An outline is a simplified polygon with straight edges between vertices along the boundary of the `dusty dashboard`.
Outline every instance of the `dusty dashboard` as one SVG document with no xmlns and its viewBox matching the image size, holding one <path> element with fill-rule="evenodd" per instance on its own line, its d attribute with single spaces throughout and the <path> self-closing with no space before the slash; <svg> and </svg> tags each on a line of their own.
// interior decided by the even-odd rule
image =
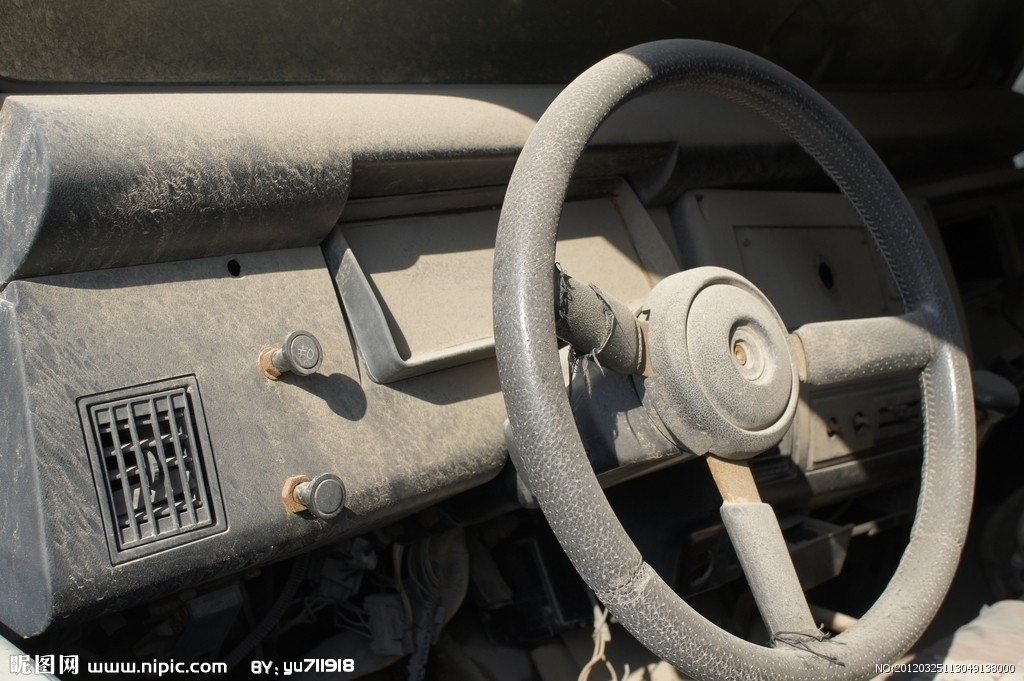
<svg viewBox="0 0 1024 681">
<path fill-rule="evenodd" d="M 158 113 L 148 97 L 9 98 L 3 107 L 4 250 L 0 257 L 2 362 L 0 366 L 0 459 L 7 491 L 0 502 L 0 623 L 19 635 L 33 635 L 60 621 L 88 616 L 301 552 L 316 544 L 369 530 L 507 472 L 504 414 L 490 336 L 491 253 L 504 179 L 532 121 L 508 109 L 466 99 L 327 95 L 313 98 L 160 96 Z M 747 274 L 774 299 L 787 322 L 899 309 L 849 209 L 835 196 L 707 192 L 650 210 L 621 178 L 638 159 L 661 159 L 627 149 L 584 171 L 564 210 L 559 260 L 571 273 L 638 307 L 656 282 L 680 266 L 665 238 L 674 228 L 685 264 L 724 264 Z M 808 469 L 826 464 L 870 476 L 863 454 L 889 454 L 916 434 L 914 385 L 896 383 L 809 396 L 810 404 L 840 404 L 833 412 L 808 406 L 780 453 Z M 330 520 L 287 507 L 287 481 L 336 474 L 344 489 L 343 510 Z M 312 373 L 293 371 L 269 381 L 259 358 L 302 331 L 317 339 L 320 361 Z M 457 113 L 475 122 L 477 139 L 438 121 Z M 416 130 L 399 160 L 394 130 Z M 829 432 L 829 413 L 859 441 Z M 747 217 L 730 215 L 728 207 L 747 202 Z M 436 156 L 425 181 L 421 156 Z M 888 412 L 899 414 L 895 429 L 882 422 Z"/>
<path fill-rule="evenodd" d="M 187 126 L 170 137 L 132 97 L 113 109 L 104 98 L 49 98 L 5 103 L 7 215 L 0 309 L 2 410 L 0 457 L 7 492 L 0 503 L 0 622 L 18 635 L 31 636 L 58 622 L 95 615 L 369 530 L 493 478 L 505 465 L 504 412 L 490 338 L 490 267 L 502 189 L 437 192 L 348 202 L 353 160 L 343 147 L 323 141 L 313 152 L 290 143 L 291 127 L 254 131 L 249 145 L 237 143 L 232 119 L 204 129 Z M 573 268 L 638 305 L 658 278 L 678 268 L 660 234 L 627 184 L 614 180 L 584 183 L 568 205 L 560 257 Z M 216 146 L 226 145 L 185 163 L 181 147 Z M 398 372 L 381 371 L 379 349 L 389 350 Z M 125 144 L 112 150 L 103 139 L 115 125 Z M 83 113 L 98 130 L 70 129 Z"/>
</svg>

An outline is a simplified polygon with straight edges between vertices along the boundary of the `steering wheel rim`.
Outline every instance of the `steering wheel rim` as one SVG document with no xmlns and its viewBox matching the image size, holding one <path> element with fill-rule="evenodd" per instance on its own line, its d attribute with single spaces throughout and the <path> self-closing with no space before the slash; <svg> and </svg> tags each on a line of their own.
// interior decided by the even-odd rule
<svg viewBox="0 0 1024 681">
<path fill-rule="evenodd" d="M 891 661 L 909 649 L 932 619 L 952 580 L 967 532 L 974 482 L 974 420 L 969 369 L 952 297 L 932 248 L 898 185 L 862 137 L 833 106 L 803 82 L 770 62 L 738 49 L 704 41 L 677 40 L 643 44 L 607 58 L 581 75 L 558 96 L 536 125 L 517 162 L 501 213 L 495 252 L 493 304 L 498 365 L 513 441 L 509 447 L 515 464 L 576 569 L 598 597 L 639 641 L 681 670 L 701 679 L 854 679 L 873 675 L 874 665 Z M 587 460 L 564 390 L 555 334 L 552 272 L 558 220 L 573 169 L 594 131 L 613 110 L 634 96 L 669 87 L 716 94 L 747 107 L 779 126 L 816 160 L 851 202 L 879 248 L 913 320 L 927 335 L 930 352 L 920 372 L 924 437 L 921 491 L 909 544 L 887 589 L 855 627 L 835 638 L 793 646 L 761 647 L 728 634 L 694 612 L 644 561 L 614 515 Z"/>
</svg>

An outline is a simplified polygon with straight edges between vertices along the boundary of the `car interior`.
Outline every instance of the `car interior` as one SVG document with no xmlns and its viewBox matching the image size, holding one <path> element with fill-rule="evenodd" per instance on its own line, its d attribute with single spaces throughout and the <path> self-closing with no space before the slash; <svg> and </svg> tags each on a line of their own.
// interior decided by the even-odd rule
<svg viewBox="0 0 1024 681">
<path fill-rule="evenodd" d="M 917 0 L 615 3 L 436 0 L 419 4 L 331 2 L 101 3 L 0 3 L 0 599 L 0 674 L 207 678 L 283 675 L 307 678 L 500 681 L 736 679 L 1023 679 L 1024 668 L 1024 203 L 1024 6 L 1009 0 L 926 3 Z"/>
</svg>

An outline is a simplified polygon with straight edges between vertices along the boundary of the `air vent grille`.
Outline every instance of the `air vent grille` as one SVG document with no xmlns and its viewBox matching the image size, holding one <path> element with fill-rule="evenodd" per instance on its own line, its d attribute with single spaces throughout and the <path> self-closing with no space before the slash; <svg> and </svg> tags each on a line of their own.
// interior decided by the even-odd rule
<svg viewBox="0 0 1024 681">
<path fill-rule="evenodd" d="M 92 462 L 108 536 L 112 561 L 116 563 L 199 538 L 223 529 L 223 514 L 209 441 L 194 379 L 190 377 L 176 380 L 177 385 L 144 386 L 129 394 L 125 391 L 90 398 L 82 406 L 83 425 L 87 424 Z"/>
</svg>

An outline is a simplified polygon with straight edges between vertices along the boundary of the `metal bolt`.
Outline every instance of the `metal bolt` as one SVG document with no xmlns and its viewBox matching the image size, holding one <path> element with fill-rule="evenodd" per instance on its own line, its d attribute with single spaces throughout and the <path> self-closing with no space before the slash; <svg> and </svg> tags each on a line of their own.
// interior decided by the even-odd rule
<svg viewBox="0 0 1024 681">
<path fill-rule="evenodd" d="M 288 336 L 280 348 L 273 348 L 265 347 L 261 352 L 259 358 L 259 365 L 264 375 L 271 380 L 278 380 L 284 373 L 291 372 L 303 376 L 310 375 L 318 370 L 322 362 L 322 348 L 317 339 L 310 333 L 306 331 L 295 331 Z"/>
<path fill-rule="evenodd" d="M 327 520 L 331 519 L 339 515 L 343 509 L 346 497 L 346 491 L 344 485 L 339 477 L 333 474 L 322 474 L 311 480 L 306 476 L 297 476 L 289 479 L 285 486 L 284 497 L 285 506 L 291 511 L 297 513 L 305 510 L 316 517 Z"/>
<path fill-rule="evenodd" d="M 742 341 L 739 341 L 734 344 L 733 351 L 735 359 L 740 366 L 745 366 L 747 362 L 747 351 L 745 345 Z"/>
</svg>

